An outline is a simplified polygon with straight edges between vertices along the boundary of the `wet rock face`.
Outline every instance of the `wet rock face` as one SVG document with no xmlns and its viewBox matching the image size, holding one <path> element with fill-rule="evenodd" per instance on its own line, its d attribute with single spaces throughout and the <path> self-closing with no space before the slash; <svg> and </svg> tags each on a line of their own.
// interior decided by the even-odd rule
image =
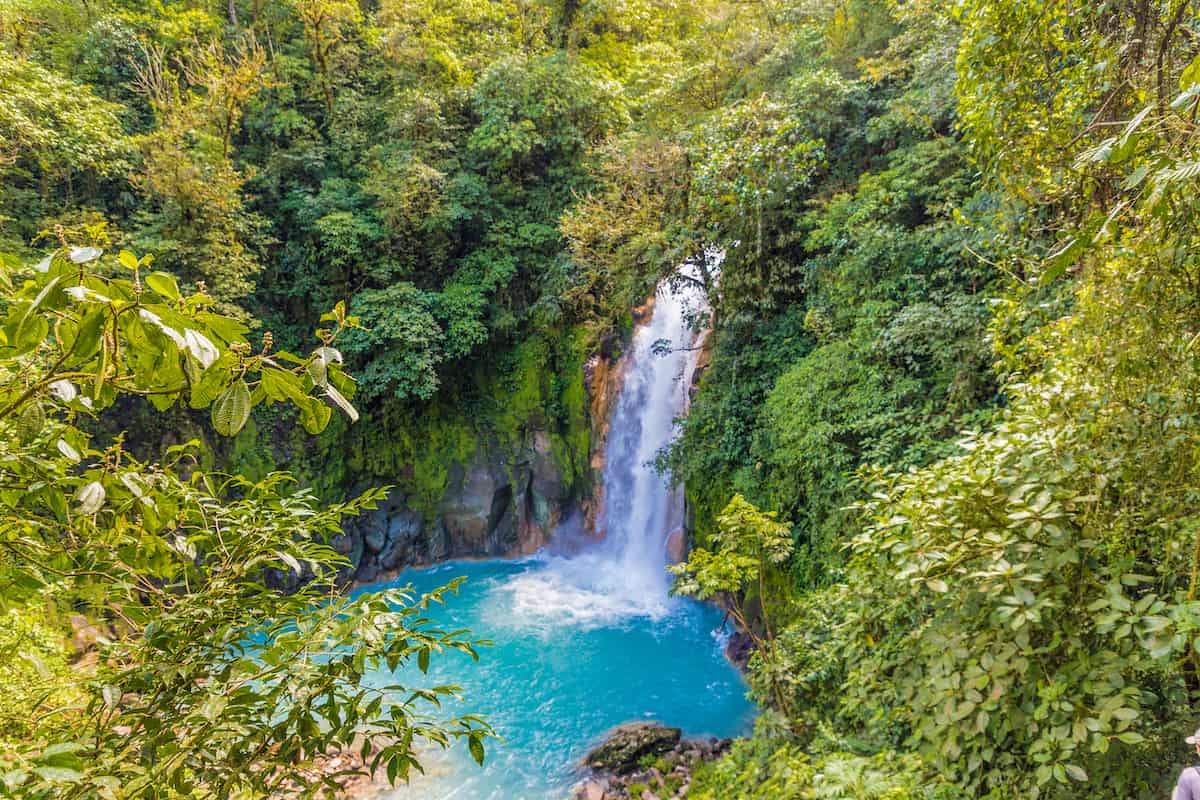
<svg viewBox="0 0 1200 800">
<path fill-rule="evenodd" d="M 688 538 L 686 532 L 682 529 L 676 529 L 669 534 L 666 543 L 666 547 L 668 562 L 672 564 L 678 564 L 686 560 L 688 552 Z"/>
<path fill-rule="evenodd" d="M 451 464 L 445 494 L 432 515 L 416 510 L 402 492 L 394 491 L 376 509 L 348 522 L 342 535 L 335 537 L 332 545 L 352 562 L 343 573 L 343 580 L 364 583 L 382 579 L 407 566 L 426 564 L 457 557 L 511 557 L 531 554 L 545 545 L 556 525 L 583 500 L 565 479 L 555 458 L 551 436 L 537 430 L 528 436 L 525 446 L 515 454 L 497 454 L 480 447 L 465 464 Z"/>
<path fill-rule="evenodd" d="M 439 507 L 439 513 L 449 538 L 455 544 L 457 549 L 470 553 L 487 553 L 499 542 L 489 535 L 498 530 L 490 527 L 489 517 L 497 492 L 504 487 L 482 459 L 480 454 L 476 452 L 476 459 L 468 465 L 452 465 L 450 472 L 449 490 Z"/>
<path fill-rule="evenodd" d="M 725 654 L 728 660 L 742 672 L 747 672 L 750 658 L 754 651 L 754 644 L 750 635 L 743 630 L 736 630 L 729 638 L 725 648 Z"/>
<path fill-rule="evenodd" d="M 410 562 L 419 551 L 424 527 L 422 514 L 414 510 L 403 509 L 389 517 L 385 540 L 378 552 L 378 558 L 381 568 L 388 570 L 396 569 Z"/>
<path fill-rule="evenodd" d="M 592 495 L 585 501 L 583 509 L 587 523 L 586 527 L 595 537 L 603 538 L 603 531 L 598 529 L 597 523 L 602 516 L 603 502 L 602 481 L 605 465 L 606 446 L 613 409 L 621 390 L 627 361 L 620 360 L 621 350 L 625 343 L 618 336 L 611 336 L 603 342 L 599 351 L 584 363 L 584 383 L 589 399 L 592 445 L 589 464 L 594 483 Z M 652 303 L 648 303 L 647 308 L 652 308 Z"/>
</svg>

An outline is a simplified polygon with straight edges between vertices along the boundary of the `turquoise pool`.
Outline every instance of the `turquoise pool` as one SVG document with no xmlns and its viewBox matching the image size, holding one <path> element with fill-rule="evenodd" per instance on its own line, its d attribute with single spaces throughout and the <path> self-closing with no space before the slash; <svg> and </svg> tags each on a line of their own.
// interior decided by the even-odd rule
<svg viewBox="0 0 1200 800">
<path fill-rule="evenodd" d="M 485 767 L 476 767 L 463 747 L 429 751 L 424 758 L 428 775 L 414 776 L 410 784 L 386 795 L 392 800 L 560 800 L 576 778 L 577 760 L 612 726 L 634 719 L 656 719 L 684 729 L 685 735 L 726 737 L 746 733 L 755 713 L 741 676 L 722 655 L 721 613 L 714 608 L 679 598 L 629 596 L 605 584 L 613 574 L 585 556 L 568 559 L 549 557 L 514 561 L 452 562 L 428 569 L 407 571 L 389 585 L 413 584 L 418 591 L 432 589 L 461 574 L 468 579 L 460 594 L 433 614 L 447 628 L 469 628 L 475 637 L 491 639 L 495 645 L 484 650 L 478 663 L 459 653 L 443 654 L 432 661 L 427 685 L 455 683 L 463 687 L 464 703 L 449 706 L 448 713 L 469 711 L 485 715 L 504 740 L 490 742 Z"/>
</svg>

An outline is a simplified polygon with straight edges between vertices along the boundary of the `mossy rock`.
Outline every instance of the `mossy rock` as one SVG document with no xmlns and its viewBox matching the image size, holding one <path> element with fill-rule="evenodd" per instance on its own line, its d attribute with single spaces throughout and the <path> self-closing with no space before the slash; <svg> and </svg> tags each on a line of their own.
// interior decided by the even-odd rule
<svg viewBox="0 0 1200 800">
<path fill-rule="evenodd" d="M 681 728 L 668 727 L 656 722 L 631 722 L 617 727 L 608 734 L 603 742 L 585 757 L 585 764 L 594 769 L 622 773 L 636 769 L 643 758 L 659 756 L 670 751 L 679 744 L 681 737 Z"/>
</svg>

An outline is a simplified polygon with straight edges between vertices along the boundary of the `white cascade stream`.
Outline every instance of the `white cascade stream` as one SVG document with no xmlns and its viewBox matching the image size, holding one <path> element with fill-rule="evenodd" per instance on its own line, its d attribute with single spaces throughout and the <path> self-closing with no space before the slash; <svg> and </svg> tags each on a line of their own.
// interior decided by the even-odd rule
<svg viewBox="0 0 1200 800">
<path fill-rule="evenodd" d="M 667 539 L 683 526 L 683 495 L 653 466 L 653 459 L 675 436 L 675 420 L 686 411 L 690 387 L 697 360 L 699 335 L 691 329 L 691 321 L 707 309 L 703 291 L 691 284 L 673 290 L 664 283 L 658 289 L 650 319 L 637 328 L 621 365 L 622 381 L 610 421 L 604 473 L 603 508 L 598 524 L 604 540 L 570 556 L 551 556 L 544 568 L 513 579 L 505 588 L 512 596 L 510 624 L 600 626 L 613 624 L 628 616 L 660 617 L 668 612 Z M 665 339 L 670 351 L 656 354 L 655 343 Z"/>
</svg>

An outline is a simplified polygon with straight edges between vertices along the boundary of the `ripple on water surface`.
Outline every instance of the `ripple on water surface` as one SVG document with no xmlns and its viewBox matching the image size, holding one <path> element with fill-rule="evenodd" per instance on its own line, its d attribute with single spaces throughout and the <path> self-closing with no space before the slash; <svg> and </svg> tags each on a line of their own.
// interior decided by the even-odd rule
<svg viewBox="0 0 1200 800">
<path fill-rule="evenodd" d="M 425 753 L 426 774 L 388 795 L 394 800 L 562 800 L 575 777 L 575 763 L 611 727 L 633 719 L 656 719 L 683 728 L 686 736 L 734 736 L 748 731 L 754 712 L 740 674 L 724 659 L 717 630 L 722 620 L 719 610 L 680 598 L 626 597 L 599 563 L 582 556 L 567 560 L 553 558 L 518 561 L 451 562 L 431 569 L 407 571 L 391 585 L 412 584 L 419 591 L 428 591 L 461 574 L 469 579 L 458 594 L 431 614 L 447 629 L 468 628 L 474 637 L 493 640 L 476 663 L 463 654 L 447 653 L 433 659 L 424 685 L 454 683 L 463 687 L 464 703 L 449 705 L 449 712 L 485 714 L 504 741 L 489 743 L 485 768 L 476 768 L 463 747 Z"/>
</svg>

